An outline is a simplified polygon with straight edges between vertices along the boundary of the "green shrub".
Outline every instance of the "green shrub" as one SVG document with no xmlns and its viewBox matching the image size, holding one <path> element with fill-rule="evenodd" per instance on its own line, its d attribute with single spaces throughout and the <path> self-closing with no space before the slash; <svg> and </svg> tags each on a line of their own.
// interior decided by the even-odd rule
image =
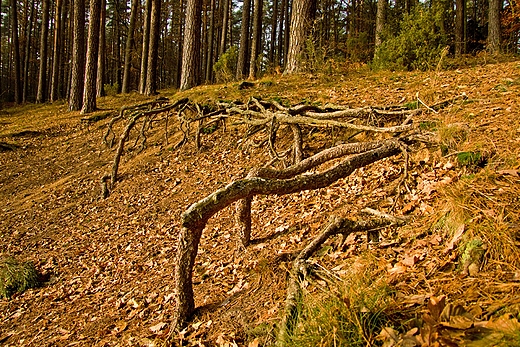
<svg viewBox="0 0 520 347">
<path fill-rule="evenodd" d="M 435 10 L 422 7 L 424 6 L 417 5 L 412 13 L 405 15 L 400 25 L 398 34 L 394 36 L 388 32 L 383 34 L 383 41 L 376 51 L 372 65 L 376 69 L 405 70 L 428 70 L 436 67 L 442 54 L 447 42 L 447 37 L 443 34 L 438 22 Z"/>
<path fill-rule="evenodd" d="M 224 53 L 220 56 L 218 60 L 213 66 L 217 82 L 222 83 L 230 82 L 235 79 L 235 74 L 238 58 L 238 50 L 236 46 L 232 46 Z"/>
</svg>

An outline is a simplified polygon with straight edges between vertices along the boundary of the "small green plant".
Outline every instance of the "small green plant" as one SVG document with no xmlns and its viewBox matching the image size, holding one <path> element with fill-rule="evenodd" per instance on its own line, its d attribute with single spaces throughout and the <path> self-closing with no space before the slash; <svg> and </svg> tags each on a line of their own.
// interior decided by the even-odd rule
<svg viewBox="0 0 520 347">
<path fill-rule="evenodd" d="M 28 289 L 37 287 L 39 285 L 38 274 L 32 262 L 20 262 L 11 257 L 7 257 L 0 260 L 0 297 L 5 298 L 9 298 L 16 292 L 22 292 Z"/>
<path fill-rule="evenodd" d="M 216 76 L 216 80 L 220 83 L 231 82 L 235 78 L 235 74 L 238 58 L 238 50 L 236 46 L 231 46 L 226 52 L 222 54 L 217 62 L 212 66 Z"/>
<path fill-rule="evenodd" d="M 419 128 L 422 130 L 436 131 L 437 129 L 437 122 L 433 121 L 423 121 L 419 123 Z"/>
<path fill-rule="evenodd" d="M 482 153 L 478 152 L 474 152 L 468 151 L 470 152 L 463 152 L 457 153 L 457 160 L 459 164 L 459 165 L 469 167 L 479 166 L 483 161 Z"/>
<path fill-rule="evenodd" d="M 406 103 L 402 106 L 406 108 L 406 109 L 413 110 L 418 108 L 418 102 L 416 101 L 412 101 L 407 103 Z"/>
<path fill-rule="evenodd" d="M 391 319 L 393 305 L 392 290 L 385 281 L 375 274 L 378 270 L 369 265 L 358 272 L 354 273 L 347 279 L 338 283 L 335 294 L 325 297 L 311 297 L 310 293 L 303 301 L 301 318 L 287 344 L 289 346 L 363 346 L 374 345 L 377 336 L 383 328 L 388 325 Z"/>
<path fill-rule="evenodd" d="M 104 84 L 103 88 L 106 96 L 113 96 L 117 95 L 119 88 L 119 86 L 117 82 L 113 84 Z"/>
<path fill-rule="evenodd" d="M 202 133 L 206 134 L 210 134 L 214 132 L 217 128 L 217 127 L 214 123 L 213 125 L 201 129 Z"/>
</svg>

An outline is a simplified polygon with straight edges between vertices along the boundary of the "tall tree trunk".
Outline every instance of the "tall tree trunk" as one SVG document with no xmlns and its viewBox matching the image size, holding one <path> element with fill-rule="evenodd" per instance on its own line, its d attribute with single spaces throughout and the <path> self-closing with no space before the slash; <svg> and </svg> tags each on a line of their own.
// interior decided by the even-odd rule
<svg viewBox="0 0 520 347">
<path fill-rule="evenodd" d="M 276 65 L 275 62 L 276 41 L 278 13 L 278 0 L 273 0 L 273 6 L 271 24 L 271 35 L 270 42 L 269 57 L 269 61 L 271 65 L 272 66 Z"/>
<path fill-rule="evenodd" d="M 207 83 L 211 82 L 213 74 L 212 75 L 213 69 L 212 69 L 214 58 L 214 46 L 215 16 L 216 0 L 211 0 L 211 6 L 210 4 L 211 13 L 209 26 L 208 33 L 208 43 L 207 58 L 206 65 L 207 63 L 206 70 L 205 79 Z"/>
<path fill-rule="evenodd" d="M 42 22 L 41 27 L 40 50 L 40 60 L 39 69 L 38 86 L 36 100 L 37 103 L 41 103 L 46 101 L 47 95 L 47 70 L 48 42 L 47 42 L 49 26 L 49 6 L 50 0 L 43 0 L 42 9 Z"/>
<path fill-rule="evenodd" d="M 500 0 L 489 0 L 488 28 L 487 48 L 490 53 L 495 54 L 500 53 L 500 37 L 501 33 L 500 26 L 500 14 L 501 4 Z"/>
<path fill-rule="evenodd" d="M 69 101 L 69 110 L 72 111 L 81 110 L 82 106 L 85 69 L 84 35 L 85 25 L 85 4 L 84 0 L 73 0 L 74 3 L 73 8 L 73 39 L 72 60 L 71 81 Z"/>
<path fill-rule="evenodd" d="M 200 41 L 201 29 L 201 8 L 202 4 L 201 0 L 188 0 L 187 2 L 184 39 L 183 48 L 182 64 L 180 89 L 185 90 L 193 87 L 199 84 L 200 77 L 199 72 Z"/>
<path fill-rule="evenodd" d="M 11 0 L 11 20 L 12 42 L 13 57 L 14 79 L 14 98 L 16 103 L 18 104 L 22 102 L 21 93 L 21 82 L 20 59 L 20 52 L 18 32 L 18 23 L 17 4 L 17 0 Z"/>
<path fill-rule="evenodd" d="M 95 111 L 97 107 L 96 102 L 97 72 L 98 60 L 99 42 L 100 20 L 101 0 L 90 0 L 90 19 L 88 35 L 87 54 L 86 61 L 85 84 L 83 98 L 83 106 L 81 112 L 83 114 L 89 113 Z"/>
<path fill-rule="evenodd" d="M 150 45 L 148 54 L 147 73 L 145 89 L 145 94 L 149 96 L 157 93 L 157 66 L 158 48 L 160 32 L 161 16 L 161 4 L 162 0 L 152 0 L 151 10 L 150 31 Z M 199 28 L 200 30 L 200 23 Z"/>
<path fill-rule="evenodd" d="M 312 9 L 313 9 L 313 0 L 294 0 L 292 9 L 290 37 L 289 48 L 287 54 L 287 65 L 285 73 L 293 73 L 301 71 L 303 67 L 303 59 L 304 51 L 309 30 L 312 24 L 311 22 L 313 17 Z"/>
<path fill-rule="evenodd" d="M 24 58 L 23 75 L 22 100 L 22 102 L 26 102 L 28 93 L 29 79 L 30 57 L 32 52 L 31 47 L 31 39 L 33 22 L 35 22 L 34 17 L 35 10 L 36 4 L 35 6 L 36 1 L 33 0 L 31 3 L 31 9 L 29 17 L 27 19 L 26 37 Z M 29 5 L 29 2 L 26 3 Z"/>
<path fill-rule="evenodd" d="M 254 0 L 253 31 L 252 35 L 251 52 L 250 64 L 249 79 L 255 79 L 257 75 L 257 58 L 261 52 L 262 28 L 263 0 Z"/>
<path fill-rule="evenodd" d="M 283 66 L 284 56 L 284 35 L 287 35 L 287 32 L 284 32 L 284 22 L 286 7 L 287 0 L 280 0 L 281 2 L 280 16 L 279 21 L 278 37 L 278 41 L 277 58 L 276 58 L 278 66 Z"/>
<path fill-rule="evenodd" d="M 140 74 L 139 89 L 139 93 L 144 94 L 145 90 L 147 74 L 148 54 L 149 49 L 150 29 L 151 6 L 152 0 L 146 0 L 146 4 L 144 16 L 143 39 L 142 48 L 141 65 Z"/>
<path fill-rule="evenodd" d="M 99 45 L 98 60 L 97 64 L 98 66 L 97 70 L 96 87 L 96 96 L 101 97 L 105 95 L 104 87 L 105 83 L 106 56 L 106 0 L 102 0 L 101 6 L 100 19 L 100 26 Z"/>
<path fill-rule="evenodd" d="M 385 23 L 385 17 L 387 2 L 387 0 L 378 0 L 377 3 L 376 24 L 375 41 L 375 45 L 376 49 L 381 45 L 382 41 L 382 35 Z"/>
<path fill-rule="evenodd" d="M 466 53 L 465 34 L 465 24 L 466 20 L 465 5 L 465 0 L 456 0 L 455 27 L 455 56 L 460 57 L 461 55 Z"/>
<path fill-rule="evenodd" d="M 122 93 L 129 93 L 130 73 L 130 67 L 131 63 L 132 49 L 134 42 L 134 34 L 136 22 L 139 0 L 132 0 L 130 20 L 130 24 L 128 30 L 125 52 L 124 69 L 122 87 Z"/>
<path fill-rule="evenodd" d="M 63 24 L 62 20 L 63 6 L 63 0 L 57 0 L 56 3 L 55 21 L 54 36 L 54 47 L 52 69 L 51 85 L 50 94 L 50 101 L 53 102 L 59 99 L 59 95 L 58 97 L 59 92 L 60 78 L 61 62 L 63 42 Z"/>
<path fill-rule="evenodd" d="M 220 56 L 225 52 L 226 46 L 227 33 L 229 16 L 229 12 L 230 2 L 232 0 L 222 0 L 223 2 L 223 15 L 222 32 L 218 55 Z"/>
<path fill-rule="evenodd" d="M 236 76 L 239 80 L 244 78 L 247 74 L 247 64 L 249 61 L 248 57 L 250 37 L 249 28 L 250 30 L 250 14 L 251 0 L 243 0 L 242 18 L 241 25 L 240 47 L 239 52 L 237 66 L 237 72 Z"/>
</svg>

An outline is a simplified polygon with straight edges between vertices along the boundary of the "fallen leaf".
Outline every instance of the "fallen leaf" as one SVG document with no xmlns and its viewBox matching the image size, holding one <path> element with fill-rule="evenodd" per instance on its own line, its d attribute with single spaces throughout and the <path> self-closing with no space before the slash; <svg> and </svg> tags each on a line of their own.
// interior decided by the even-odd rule
<svg viewBox="0 0 520 347">
<path fill-rule="evenodd" d="M 451 240 L 446 248 L 444 252 L 446 254 L 453 250 L 456 246 L 464 233 L 465 229 L 465 225 L 463 224 L 461 224 L 453 236 Z"/>
<path fill-rule="evenodd" d="M 500 170 L 496 172 L 500 175 L 509 175 L 515 177 L 520 177 L 520 172 L 517 170 Z"/>
<path fill-rule="evenodd" d="M 152 332 L 156 334 L 161 330 L 168 324 L 164 322 L 160 322 L 155 325 L 154 325 L 149 328 Z"/>
</svg>

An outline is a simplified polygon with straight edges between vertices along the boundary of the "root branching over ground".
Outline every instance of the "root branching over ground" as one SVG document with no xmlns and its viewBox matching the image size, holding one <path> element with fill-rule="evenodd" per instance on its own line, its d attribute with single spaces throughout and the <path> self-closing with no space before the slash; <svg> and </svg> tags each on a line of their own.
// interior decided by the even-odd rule
<svg viewBox="0 0 520 347">
<path fill-rule="evenodd" d="M 405 175 L 406 171 L 407 150 L 412 150 L 411 145 L 425 139 L 412 119 L 422 112 L 397 106 L 387 107 L 367 107 L 355 109 L 333 105 L 317 106 L 311 105 L 283 106 L 275 101 L 263 101 L 252 98 L 248 103 L 232 102 L 218 102 L 211 106 L 195 104 L 186 99 L 171 104 L 164 100 L 122 109 L 120 114 L 110 122 L 105 141 L 112 132 L 111 128 L 114 122 L 124 117 L 124 112 L 129 111 L 128 122 L 121 136 L 112 168 L 112 174 L 102 177 L 104 195 L 108 194 L 107 183 L 109 179 L 112 188 L 116 181 L 119 161 L 130 132 L 140 118 L 145 119 L 135 142 L 144 147 L 146 139 L 145 134 L 153 117 L 159 114 L 166 114 L 165 122 L 167 126 L 169 112 L 177 111 L 180 129 L 184 137 L 174 148 L 179 148 L 189 140 L 191 124 L 196 123 L 195 146 L 200 149 L 201 135 L 211 126 L 212 132 L 222 123 L 224 127 L 227 119 L 235 125 L 240 124 L 245 125 L 244 141 L 256 134 L 266 137 L 259 143 L 266 146 L 272 159 L 266 166 L 251 170 L 245 178 L 234 181 L 190 206 L 182 215 L 175 271 L 176 301 L 174 320 L 171 330 L 171 338 L 185 326 L 195 310 L 192 281 L 192 273 L 202 232 L 211 217 L 227 206 L 236 203 L 236 218 L 242 243 L 247 247 L 251 240 L 251 203 L 254 195 L 289 194 L 326 187 L 350 175 L 357 169 L 362 168 L 380 160 L 403 153 Z M 349 142 L 360 133 L 369 133 L 372 141 L 341 144 L 321 151 L 305 159 L 304 146 L 305 136 L 319 128 L 339 129 L 347 133 Z M 275 147 L 281 126 L 287 127 L 292 135 L 291 148 L 281 151 Z M 360 225 L 349 225 L 347 220 L 341 220 L 353 230 L 368 228 Z M 271 166 L 277 162 L 282 163 L 282 170 Z M 302 261 L 309 256 L 302 256 Z"/>
<path fill-rule="evenodd" d="M 102 196 L 106 198 L 117 181 L 120 161 L 131 132 L 139 121 L 143 121 L 133 146 L 142 151 L 146 146 L 147 134 L 153 122 L 164 121 L 165 144 L 168 144 L 168 131 L 169 117 L 172 112 L 177 112 L 178 126 L 184 137 L 172 148 L 177 149 L 189 141 L 192 124 L 196 124 L 194 138 L 196 148 L 200 149 L 201 135 L 216 130 L 221 123 L 226 128 L 226 119 L 230 119 L 235 125 L 242 124 L 248 125 L 243 138 L 247 138 L 267 128 L 268 135 L 260 144 L 268 143 L 269 153 L 273 160 L 282 162 L 286 166 L 300 162 L 303 158 L 304 126 L 311 129 L 320 128 L 330 128 L 347 129 L 352 132 L 351 137 L 363 132 L 386 133 L 401 133 L 412 129 L 411 118 L 421 113 L 421 110 L 411 110 L 400 106 L 351 108 L 334 105 L 317 106 L 307 105 L 298 105 L 294 107 L 286 107 L 275 101 L 262 101 L 252 98 L 248 103 L 232 102 L 218 102 L 212 105 L 201 105 L 184 98 L 172 104 L 168 99 L 160 98 L 153 101 L 121 108 L 120 112 L 110 120 L 102 141 L 111 148 L 117 139 L 113 127 L 117 121 L 128 120 L 120 136 L 110 174 L 105 174 L 101 179 Z M 277 133 L 282 125 L 289 127 L 293 135 L 293 147 L 280 153 L 276 148 Z M 389 127 L 379 126 L 389 121 L 399 124 Z"/>
</svg>

